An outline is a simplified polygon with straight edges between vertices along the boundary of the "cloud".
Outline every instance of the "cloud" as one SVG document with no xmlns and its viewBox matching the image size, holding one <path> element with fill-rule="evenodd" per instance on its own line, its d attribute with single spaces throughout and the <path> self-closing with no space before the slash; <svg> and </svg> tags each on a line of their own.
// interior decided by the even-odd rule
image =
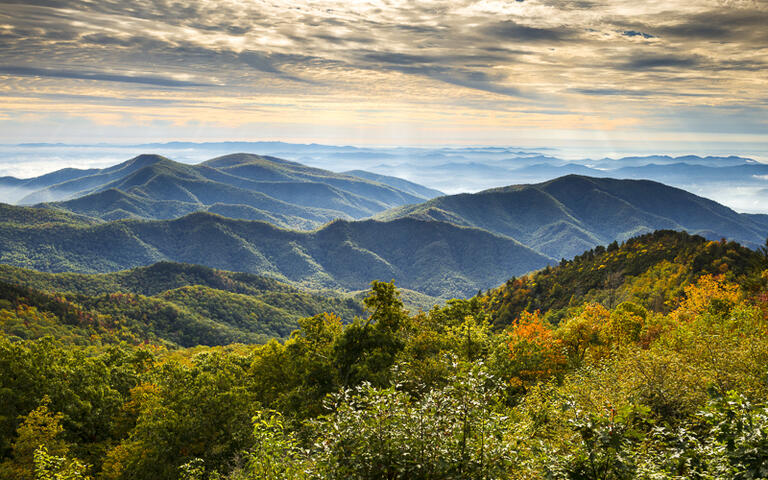
<svg viewBox="0 0 768 480">
<path fill-rule="evenodd" d="M 647 97 L 658 96 L 675 96 L 698 97 L 704 97 L 711 96 L 711 94 L 687 92 L 679 92 L 644 89 L 604 88 L 573 88 L 568 91 L 584 95 L 605 96 Z"/>
<path fill-rule="evenodd" d="M 147 39 L 134 36 L 128 37 L 119 37 L 101 33 L 85 34 L 81 38 L 84 43 L 89 44 L 113 47 L 111 46 L 129 47 L 142 45 L 146 45 Z"/>
<path fill-rule="evenodd" d="M 719 8 L 702 12 L 682 18 L 677 22 L 661 25 L 655 28 L 661 35 L 674 36 L 685 38 L 712 40 L 729 40 L 762 39 L 764 43 L 768 38 L 765 27 L 768 23 L 768 10 L 736 8 Z"/>
<path fill-rule="evenodd" d="M 153 76 L 134 76 L 102 73 L 98 72 L 77 71 L 56 69 L 48 69 L 22 66 L 4 65 L 0 65 L 0 74 L 26 76 L 59 78 L 113 82 L 130 83 L 166 87 L 213 87 L 213 84 L 186 81 Z"/>
<path fill-rule="evenodd" d="M 449 84 L 481 91 L 513 97 L 524 97 L 526 96 L 520 89 L 503 84 L 501 76 L 495 77 L 483 71 L 458 68 L 452 68 L 437 66 L 398 66 L 395 70 L 405 73 L 429 77 Z"/>
<path fill-rule="evenodd" d="M 573 38 L 576 32 L 572 29 L 567 27 L 558 27 L 554 28 L 542 27 L 534 27 L 520 24 L 511 20 L 490 24 L 483 28 L 483 33 L 499 39 L 516 41 L 525 43 L 548 42 L 561 42 Z"/>
<path fill-rule="evenodd" d="M 379 63 L 398 65 L 410 65 L 426 63 L 433 63 L 438 59 L 425 55 L 418 55 L 401 53 L 383 52 L 374 52 L 372 53 L 368 53 L 362 56 L 362 59 L 367 61 Z"/>
<path fill-rule="evenodd" d="M 641 37 L 645 39 L 657 38 L 656 37 L 656 36 L 646 33 L 632 30 L 626 30 L 622 32 L 622 35 L 629 37 Z"/>
<path fill-rule="evenodd" d="M 509 125 L 548 128 L 564 124 L 562 111 L 573 113 L 568 128 L 581 128 L 579 119 L 607 118 L 619 125 L 629 119 L 651 128 L 671 122 L 662 112 L 680 112 L 680 106 L 696 107 L 753 105 L 766 115 L 764 72 L 768 66 L 765 49 L 768 44 L 768 4 L 744 0 L 723 9 L 718 0 L 650 2 L 622 0 L 589 1 L 526 0 L 522 2 L 479 1 L 371 2 L 273 0 L 269 2 L 191 0 L 181 3 L 168 0 L 61 0 L 0 2 L 0 90 L 2 111 L 31 111 L 36 98 L 40 108 L 53 110 L 56 94 L 71 106 L 105 113 L 163 116 L 178 124 L 202 115 L 221 120 L 227 112 L 262 104 L 287 105 L 269 118 L 278 123 L 308 116 L 321 126 L 347 124 L 394 125 L 424 122 L 423 130 L 438 129 L 460 117 L 501 130 Z M 162 92 L 164 102 L 151 103 L 155 96 L 142 94 L 149 86 L 151 92 Z M 678 124 L 698 125 L 695 119 L 684 118 Z M 148 102 L 128 102 L 129 98 L 146 98 Z"/>
<path fill-rule="evenodd" d="M 190 105 L 189 101 L 167 98 L 137 97 L 131 96 L 127 97 L 88 95 L 84 95 L 61 93 L 39 93 L 35 95 L 36 99 L 59 103 L 89 104 L 100 105 L 125 106 L 146 106 L 151 107 L 175 105 Z M 0 92 L 0 98 L 5 97 L 18 97 L 18 93 L 8 92 Z"/>
<path fill-rule="evenodd" d="M 701 63 L 700 58 L 693 56 L 665 55 L 641 54 L 641 55 L 631 58 L 618 67 L 626 70 L 646 70 L 666 68 L 682 68 L 686 69 L 694 67 Z"/>
</svg>

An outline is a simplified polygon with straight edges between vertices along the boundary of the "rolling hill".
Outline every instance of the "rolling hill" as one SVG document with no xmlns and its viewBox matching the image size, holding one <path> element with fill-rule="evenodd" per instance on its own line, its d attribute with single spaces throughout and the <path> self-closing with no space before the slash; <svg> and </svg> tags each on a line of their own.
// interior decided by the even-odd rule
<svg viewBox="0 0 768 480">
<path fill-rule="evenodd" d="M 18 203 L 25 205 L 39 204 L 44 207 L 77 213 L 108 221 L 127 218 L 158 219 L 176 218 L 198 211 L 208 211 L 236 218 L 268 221 L 280 227 L 310 230 L 336 218 L 351 219 L 363 218 L 395 206 L 422 201 L 440 193 L 409 182 L 399 181 L 405 190 L 392 186 L 398 179 L 383 177 L 374 180 L 327 171 L 276 158 L 247 154 L 233 154 L 220 157 L 195 165 L 179 163 L 157 155 L 141 155 L 115 166 L 99 170 L 83 170 L 69 169 L 26 180 L 4 177 L 0 182 L 5 196 L 10 199 L 18 198 Z"/>
<path fill-rule="evenodd" d="M 549 155 L 535 154 L 531 152 L 471 152 L 467 149 L 462 149 L 447 157 L 421 155 L 413 158 L 387 159 L 376 165 L 365 165 L 365 169 L 384 175 L 395 175 L 426 186 L 454 194 L 479 191 L 506 185 L 543 182 L 569 174 L 622 179 L 645 179 L 660 182 L 706 196 L 737 210 L 764 213 L 766 193 L 758 190 L 768 187 L 768 164 L 746 157 L 730 156 L 726 157 L 689 155 L 677 156 L 655 155 L 631 157 L 592 159 L 588 158 L 568 160 Z"/>
<path fill-rule="evenodd" d="M 511 278 L 499 287 L 489 291 L 481 297 L 486 310 L 491 316 L 497 326 L 511 324 L 524 311 L 539 311 L 555 323 L 585 303 L 599 303 L 608 308 L 613 308 L 625 301 L 633 302 L 650 310 L 665 313 L 677 307 L 686 287 L 704 275 L 723 275 L 729 280 L 740 284 L 749 293 L 754 293 L 754 280 L 768 265 L 768 258 L 765 254 L 744 247 L 735 242 L 709 241 L 700 236 L 676 231 L 661 230 L 632 238 L 620 245 L 598 246 L 556 266 L 517 278 Z"/>
<path fill-rule="evenodd" d="M 751 179 L 755 184 L 760 184 L 768 172 L 768 165 L 756 163 L 728 166 L 717 166 L 693 164 L 682 162 L 668 164 L 650 164 L 639 166 L 628 166 L 609 171 L 610 176 L 621 178 L 630 178 L 634 179 L 651 178 L 660 182 L 682 184 L 737 182 L 744 182 Z"/>
<path fill-rule="evenodd" d="M 349 323 L 354 316 L 363 314 L 361 302 L 299 290 L 276 280 L 255 275 L 222 271 L 196 265 L 161 262 L 150 266 L 106 274 L 45 273 L 0 264 L 0 307 L 9 312 L 0 323 L 0 330 L 9 335 L 27 339 L 48 334 L 86 344 L 93 341 L 92 335 L 137 343 L 147 341 L 183 346 L 228 344 L 233 342 L 262 343 L 273 338 L 284 338 L 297 328 L 299 319 L 325 312 L 333 312 Z"/>
<path fill-rule="evenodd" d="M 400 287 L 437 300 L 469 295 L 496 285 L 510 277 L 544 267 L 560 258 L 570 258 L 594 247 L 661 229 L 683 230 L 711 239 L 728 238 L 752 247 L 763 246 L 768 227 L 764 216 L 740 214 L 713 201 L 652 181 L 620 180 L 570 175 L 539 184 L 510 186 L 476 193 L 438 197 L 423 203 L 390 209 L 367 221 L 336 220 L 316 230 L 299 231 L 279 228 L 287 224 L 311 227 L 314 220 L 304 212 L 278 213 L 238 204 L 214 203 L 207 207 L 230 217 L 241 215 L 252 220 L 232 219 L 208 212 L 185 213 L 184 205 L 192 204 L 189 196 L 211 202 L 224 182 L 205 183 L 196 194 L 193 185 L 204 175 L 214 178 L 230 176 L 246 183 L 272 175 L 287 175 L 278 162 L 233 156 L 222 157 L 197 167 L 161 160 L 134 172 L 103 191 L 63 203 L 89 216 L 53 209 L 4 206 L 0 209 L 0 263 L 52 272 L 105 273 L 167 260 L 264 275 L 305 288 L 353 292 L 366 289 L 371 280 L 395 280 Z M 153 204 L 173 211 L 172 220 L 133 220 L 97 221 L 91 209 L 110 201 L 147 207 L 146 199 L 164 195 Z M 296 202 L 307 202 L 318 193 L 337 187 L 315 183 L 320 188 L 296 196 Z M 316 170 L 286 161 L 289 171 L 316 175 Z M 164 183 L 169 177 L 161 172 L 174 172 L 174 182 Z M 357 182 L 346 176 L 333 182 Z M 259 192 L 272 203 L 282 201 Z M 254 197 L 256 192 L 241 190 Z M 284 186 L 292 182 L 274 182 Z"/>
<path fill-rule="evenodd" d="M 475 193 L 439 197 L 420 204 L 396 208 L 375 216 L 383 221 L 404 218 L 450 222 L 457 225 L 480 228 L 515 239 L 541 253 L 554 258 L 570 258 L 593 247 L 660 229 L 683 230 L 709 238 L 730 238 L 752 247 L 763 245 L 768 230 L 762 216 L 740 214 L 715 202 L 657 182 L 638 180 L 621 180 L 570 175 L 539 184 L 509 186 Z"/>
<path fill-rule="evenodd" d="M 362 170 L 351 170 L 342 173 L 344 174 L 365 179 L 376 182 L 388 185 L 410 194 L 428 199 L 444 195 L 441 191 L 426 187 L 416 183 L 396 177 L 379 174 Z"/>
<path fill-rule="evenodd" d="M 365 289 L 373 279 L 394 280 L 402 287 L 435 297 L 465 296 L 496 285 L 510 276 L 542 267 L 553 260 L 511 239 L 474 228 L 459 227 L 450 223 L 407 219 L 385 222 L 371 220 L 354 222 L 338 220 L 318 230 L 306 232 L 284 230 L 263 222 L 231 219 L 208 213 L 194 213 L 176 220 L 156 221 L 125 220 L 93 225 L 78 221 L 78 216 L 56 223 L 44 224 L 0 221 L 0 263 L 52 272 L 102 273 L 151 264 L 163 260 L 207 265 L 211 267 L 262 274 L 308 288 L 353 291 Z M 26 207 L 5 207 L 9 211 L 26 211 Z M 24 218 L 22 214 L 14 214 L 13 219 Z"/>
</svg>

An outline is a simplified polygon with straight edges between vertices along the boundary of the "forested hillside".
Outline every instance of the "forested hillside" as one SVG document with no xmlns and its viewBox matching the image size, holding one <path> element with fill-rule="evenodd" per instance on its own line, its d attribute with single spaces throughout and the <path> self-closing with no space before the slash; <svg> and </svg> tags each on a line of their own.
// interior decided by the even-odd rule
<svg viewBox="0 0 768 480">
<path fill-rule="evenodd" d="M 764 216 L 741 214 L 707 199 L 656 182 L 568 176 L 540 184 L 511 186 L 477 193 L 438 197 L 423 203 L 386 210 L 373 219 L 352 221 L 337 218 L 368 214 L 384 208 L 383 203 L 372 210 L 342 213 L 347 206 L 318 215 L 305 212 L 313 198 L 324 198 L 319 192 L 343 187 L 351 195 L 384 195 L 380 189 L 392 189 L 383 183 L 337 175 L 282 160 L 243 154 L 224 156 L 199 165 L 181 165 L 166 159 L 137 158 L 129 165 L 72 180 L 111 177 L 123 170 L 131 171 L 98 192 L 64 202 L 81 215 L 54 208 L 34 209 L 5 205 L 0 208 L 0 263 L 50 272 L 106 273 L 166 261 L 200 264 L 221 269 L 264 275 L 305 288 L 359 292 L 373 279 L 388 280 L 427 298 L 410 305 L 470 295 L 496 286 L 513 276 L 536 270 L 589 249 L 659 229 L 689 231 L 711 240 L 730 239 L 754 249 L 762 245 L 768 229 Z M 171 220 L 107 220 L 98 211 L 105 200 L 147 206 L 146 201 L 134 202 L 137 195 L 163 206 Z M 261 191 L 249 195 L 268 195 L 271 206 L 257 212 L 247 203 L 212 203 L 223 179 L 231 177 L 245 183 L 259 181 Z M 208 211 L 181 216 L 190 209 L 176 208 L 189 194 L 202 201 Z M 300 193 L 289 191 L 284 200 L 278 190 L 300 182 Z M 336 217 L 315 230 L 299 231 L 279 227 L 309 228 Z M 289 197 L 295 200 L 290 208 L 276 205 Z M 414 184 L 383 180 L 416 191 Z M 165 175 L 172 170 L 176 178 L 169 184 Z M 397 203 L 406 198 L 396 195 L 386 200 Z M 182 187 L 187 181 L 200 183 Z"/>
<path fill-rule="evenodd" d="M 768 251 L 754 252 L 735 244 L 665 231 L 596 249 L 535 275 L 514 279 L 494 292 L 408 315 L 393 284 L 374 282 L 365 302 L 367 312 L 346 326 L 336 315 L 323 313 L 303 319 L 287 342 L 178 350 L 164 347 L 44 338 L 0 337 L 0 456 L 1 478 L 134 479 L 427 479 L 606 479 L 763 478 L 768 465 L 768 386 L 765 381 L 768 347 Z M 153 268 L 92 278 L 5 270 L 40 285 L 71 285 L 93 294 L 103 285 L 129 287 L 135 281 L 158 283 L 158 289 L 199 281 L 209 284 L 259 284 L 232 274 L 163 264 Z M 26 293 L 49 313 L 63 303 Z M 188 306 L 198 312 L 213 312 L 195 291 Z M 605 271 L 620 274 L 612 285 L 605 285 Z M 179 289 L 160 294 L 174 300 Z"/>
<path fill-rule="evenodd" d="M 336 221 L 316 231 L 304 232 L 284 230 L 263 222 L 236 220 L 206 213 L 197 213 L 172 221 L 122 221 L 91 225 L 76 222 L 78 217 L 70 216 L 58 223 L 25 222 L 23 213 L 14 214 L 8 221 L 0 217 L 0 263 L 51 272 L 103 273 L 151 264 L 163 260 L 199 264 L 226 270 L 250 272 L 269 276 L 304 287 L 319 289 L 362 290 L 374 279 L 394 279 L 402 286 L 433 297 L 448 298 L 468 295 L 499 284 L 511 275 L 518 275 L 546 265 L 551 260 L 509 238 L 501 237 L 479 229 L 465 228 L 442 222 L 427 222 L 411 219 L 383 222 L 369 220 L 356 222 Z M 6 207 L 11 212 L 25 212 L 24 207 Z"/>
<path fill-rule="evenodd" d="M 298 325 L 298 319 L 324 312 L 333 312 L 348 323 L 363 310 L 358 301 L 302 291 L 268 278 L 246 274 L 220 271 L 205 267 L 164 262 L 148 267 L 102 275 L 75 274 L 71 273 L 53 274 L 0 265 L 0 330 L 11 339 L 31 339 L 52 335 L 62 341 L 81 345 L 109 343 L 124 341 L 135 345 L 146 342 L 166 346 L 224 345 L 234 343 L 264 343 L 275 338 L 286 338 Z"/>
<path fill-rule="evenodd" d="M 663 230 L 630 239 L 621 244 L 616 242 L 587 251 L 571 260 L 562 260 L 558 267 L 544 269 L 518 278 L 511 278 L 499 287 L 488 291 L 483 300 L 496 325 L 508 325 L 523 312 L 539 311 L 555 322 L 574 308 L 586 302 L 598 302 L 611 308 L 625 301 L 629 301 L 658 312 L 667 312 L 677 307 L 686 286 L 704 274 L 721 275 L 748 288 L 754 288 L 747 280 L 759 272 L 765 262 L 765 247 L 759 251 L 748 249 L 734 242 L 712 241 L 683 232 Z"/>
<path fill-rule="evenodd" d="M 463 194 L 441 197 L 419 204 L 396 208 L 379 214 L 376 218 L 387 220 L 406 217 L 450 222 L 459 225 L 476 227 L 513 238 L 541 253 L 554 258 L 570 258 L 598 245 L 605 245 L 615 240 L 622 241 L 637 235 L 660 229 L 683 230 L 717 240 L 724 238 L 738 241 L 750 247 L 761 246 L 768 232 L 764 222 L 759 216 L 740 214 L 715 202 L 663 184 L 644 180 L 621 180 L 569 175 L 539 184 L 512 186 L 492 189 L 474 194 Z"/>
</svg>

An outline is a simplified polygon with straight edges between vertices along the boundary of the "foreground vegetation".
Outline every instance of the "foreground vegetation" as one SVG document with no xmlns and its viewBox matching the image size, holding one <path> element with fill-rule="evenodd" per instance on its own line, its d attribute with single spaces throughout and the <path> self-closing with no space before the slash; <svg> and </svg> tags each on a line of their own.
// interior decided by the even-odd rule
<svg viewBox="0 0 768 480">
<path fill-rule="evenodd" d="M 154 345 L 103 344 L 71 345 L 49 337 L 26 340 L 4 336 L 0 342 L 0 477 L 14 479 L 51 478 L 74 479 L 523 479 L 647 479 L 766 478 L 768 472 L 768 260 L 764 252 L 744 251 L 736 245 L 663 232 L 589 255 L 538 274 L 561 279 L 580 262 L 633 250 L 633 259 L 596 265 L 604 279 L 589 288 L 589 282 L 564 284 L 560 294 L 576 288 L 563 303 L 551 289 L 535 293 L 534 276 L 517 279 L 496 291 L 413 315 L 404 310 L 394 284 L 374 282 L 365 303 L 367 315 L 348 324 L 326 312 L 299 320 L 299 327 L 286 342 L 177 349 Z M 642 283 L 675 263 L 662 255 L 650 258 L 658 244 L 699 257 L 701 265 L 685 265 L 671 281 Z M 707 256 L 707 252 L 726 252 L 734 258 L 724 268 L 722 255 Z M 526 299 L 523 308 L 511 309 L 512 299 Z"/>
</svg>

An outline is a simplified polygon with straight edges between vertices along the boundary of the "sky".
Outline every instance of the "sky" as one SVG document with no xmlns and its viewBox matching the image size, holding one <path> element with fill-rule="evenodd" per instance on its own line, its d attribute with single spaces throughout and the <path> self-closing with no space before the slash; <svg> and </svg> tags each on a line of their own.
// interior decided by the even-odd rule
<svg viewBox="0 0 768 480">
<path fill-rule="evenodd" d="M 0 142 L 124 143 L 158 141 L 274 140 L 362 145 L 595 145 L 605 148 L 644 145 L 660 152 L 768 154 L 768 0 L 669 0 L 377 1 L 81 0 L 26 0 L 17 2 L 0 1 Z"/>
</svg>

